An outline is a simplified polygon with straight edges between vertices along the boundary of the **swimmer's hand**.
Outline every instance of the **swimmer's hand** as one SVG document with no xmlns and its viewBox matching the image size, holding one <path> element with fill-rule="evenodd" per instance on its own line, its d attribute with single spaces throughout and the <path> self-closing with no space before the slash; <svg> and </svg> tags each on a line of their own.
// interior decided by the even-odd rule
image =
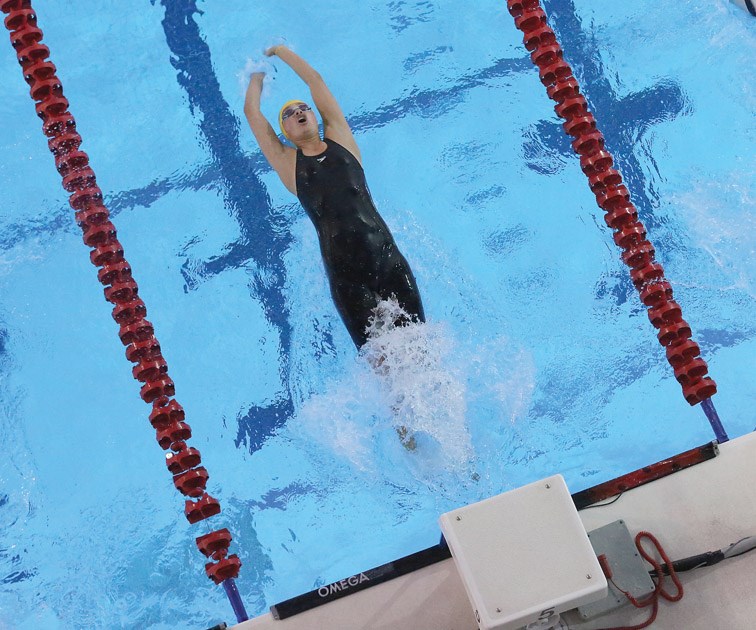
<svg viewBox="0 0 756 630">
<path fill-rule="evenodd" d="M 238 82 L 240 90 L 240 94 L 244 96 L 251 86 L 257 87 L 262 93 L 264 85 L 270 83 L 275 73 L 275 67 L 267 60 L 256 60 L 248 57 L 245 67 L 237 73 Z M 261 75 L 262 79 L 253 78 L 256 74 Z"/>
<path fill-rule="evenodd" d="M 279 49 L 284 48 L 286 47 L 282 44 L 277 44 L 279 45 L 275 45 L 268 48 L 264 51 L 265 56 L 270 57 L 278 54 Z"/>
</svg>

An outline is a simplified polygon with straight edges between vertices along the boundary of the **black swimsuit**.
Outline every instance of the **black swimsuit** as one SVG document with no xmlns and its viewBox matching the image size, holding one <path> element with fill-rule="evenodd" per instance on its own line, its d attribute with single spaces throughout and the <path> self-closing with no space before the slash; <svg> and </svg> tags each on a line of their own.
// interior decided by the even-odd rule
<svg viewBox="0 0 756 630">
<path fill-rule="evenodd" d="M 379 300 L 395 297 L 404 310 L 419 321 L 425 321 L 422 303 L 413 274 L 406 260 L 399 251 L 387 226 L 378 213 L 370 194 L 361 165 L 348 149 L 329 139 L 325 139 L 328 148 L 322 153 L 314 156 L 306 156 L 298 149 L 296 161 L 296 184 L 297 196 L 313 222 L 317 232 L 334 302 L 355 344 L 359 348 L 367 341 L 366 328 Z"/>
</svg>

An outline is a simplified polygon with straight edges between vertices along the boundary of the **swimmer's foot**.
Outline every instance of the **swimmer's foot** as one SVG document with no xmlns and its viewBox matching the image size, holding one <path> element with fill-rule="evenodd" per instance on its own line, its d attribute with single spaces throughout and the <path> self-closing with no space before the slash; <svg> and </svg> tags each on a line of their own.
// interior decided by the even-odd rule
<svg viewBox="0 0 756 630">
<path fill-rule="evenodd" d="M 411 435 L 406 426 L 400 426 L 396 427 L 396 431 L 403 446 L 409 451 L 415 451 L 416 447 L 416 441 L 414 435 Z"/>
</svg>

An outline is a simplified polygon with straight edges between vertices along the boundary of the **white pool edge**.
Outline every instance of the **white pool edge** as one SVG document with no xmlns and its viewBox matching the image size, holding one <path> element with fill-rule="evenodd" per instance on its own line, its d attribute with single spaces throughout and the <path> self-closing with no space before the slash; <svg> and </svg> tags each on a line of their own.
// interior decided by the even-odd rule
<svg viewBox="0 0 756 630">
<path fill-rule="evenodd" d="M 625 493 L 617 502 L 601 508 L 581 510 L 580 518 L 588 531 L 622 518 L 633 534 L 643 529 L 655 534 L 673 560 L 721 548 L 742 538 L 756 534 L 756 435 L 752 433 L 721 445 L 718 457 Z M 238 630 L 473 630 L 478 627 L 453 561 L 448 559 L 284 620 L 277 620 L 267 614 L 234 626 Z M 751 596 L 756 580 L 756 552 L 721 562 L 714 567 L 698 569 L 680 574 L 686 593 L 681 601 L 673 604 L 662 601 L 658 617 L 652 628 L 662 630 L 710 630 L 714 628 L 743 629 L 752 627 L 756 616 L 756 599 Z M 567 616 L 571 629 L 584 630 L 615 625 L 631 625 L 644 620 L 649 612 L 628 607 L 615 614 L 602 617 L 599 624 L 578 623 L 574 616 Z"/>
</svg>

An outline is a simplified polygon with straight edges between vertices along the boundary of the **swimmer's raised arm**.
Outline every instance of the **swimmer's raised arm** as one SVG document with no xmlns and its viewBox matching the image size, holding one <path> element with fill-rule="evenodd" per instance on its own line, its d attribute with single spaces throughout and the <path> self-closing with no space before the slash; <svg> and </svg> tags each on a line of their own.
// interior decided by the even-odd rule
<svg viewBox="0 0 756 630">
<path fill-rule="evenodd" d="M 361 156 L 355 140 L 341 108 L 320 74 L 305 60 L 284 45 L 276 45 L 264 51 L 267 56 L 277 56 L 293 69 L 296 73 L 307 85 L 310 90 L 314 103 L 323 120 L 325 137 L 329 138 L 334 140 L 349 150 L 361 161 Z"/>
<path fill-rule="evenodd" d="M 265 157 L 279 176 L 282 182 L 289 191 L 296 195 L 295 169 L 296 151 L 282 143 L 268 121 L 261 112 L 260 103 L 264 73 L 259 72 L 251 75 L 250 81 L 245 97 L 244 112 L 250 127 Z"/>
</svg>

